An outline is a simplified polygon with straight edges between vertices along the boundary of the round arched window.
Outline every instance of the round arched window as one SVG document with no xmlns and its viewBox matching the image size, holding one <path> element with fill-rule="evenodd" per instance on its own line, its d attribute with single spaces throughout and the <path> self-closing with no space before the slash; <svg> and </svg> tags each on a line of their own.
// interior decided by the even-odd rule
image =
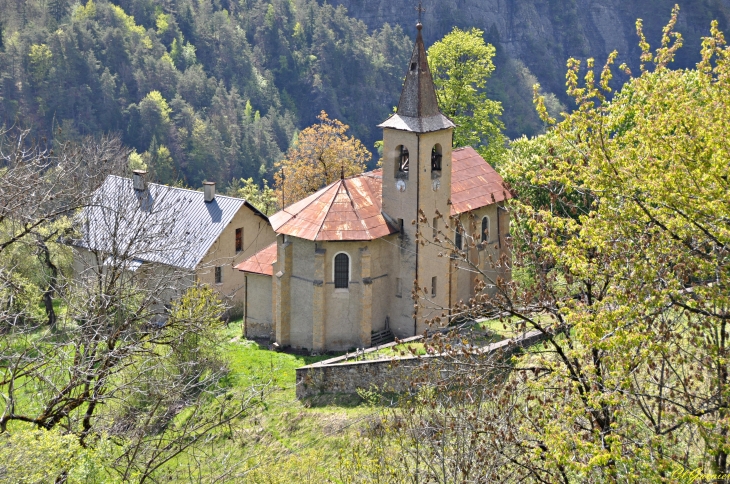
<svg viewBox="0 0 730 484">
<path fill-rule="evenodd" d="M 336 289 L 343 288 L 348 288 L 349 278 L 349 256 L 344 253 L 340 253 L 335 256 L 334 261 L 334 281 Z"/>
<path fill-rule="evenodd" d="M 436 144 L 432 149 L 431 158 L 431 172 L 440 172 L 442 168 L 442 148 L 440 144 Z"/>
<path fill-rule="evenodd" d="M 482 220 L 481 233 L 481 242 L 487 242 L 488 240 L 489 226 L 489 219 L 486 215 Z"/>
<path fill-rule="evenodd" d="M 396 170 L 396 177 L 404 177 L 408 175 L 409 169 L 409 151 L 404 145 L 400 145 L 396 147 L 396 160 L 395 166 Z"/>
</svg>

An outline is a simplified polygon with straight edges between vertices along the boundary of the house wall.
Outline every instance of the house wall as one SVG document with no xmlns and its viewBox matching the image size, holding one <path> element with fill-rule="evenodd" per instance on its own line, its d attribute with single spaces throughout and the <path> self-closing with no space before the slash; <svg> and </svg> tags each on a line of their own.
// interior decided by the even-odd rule
<svg viewBox="0 0 730 484">
<path fill-rule="evenodd" d="M 179 297 L 190 287 L 195 284 L 195 275 L 193 271 L 177 268 L 162 264 L 145 262 L 136 271 L 127 273 L 127 277 L 131 278 L 128 283 L 139 284 L 141 288 L 146 286 L 153 295 L 159 299 L 157 306 L 161 310 L 168 304 Z M 74 247 L 73 269 L 76 278 L 87 278 L 92 282 L 101 275 L 103 277 L 107 269 L 101 266 L 105 261 L 106 256 L 99 255 L 98 259 L 95 253 L 83 248 Z"/>
<path fill-rule="evenodd" d="M 247 273 L 245 275 L 245 291 L 246 297 L 243 310 L 244 314 L 245 334 L 246 338 L 271 338 L 274 332 L 272 308 L 272 277 L 268 275 Z"/>
<path fill-rule="evenodd" d="M 324 263 L 324 268 L 325 332 L 325 344 L 327 349 L 344 350 L 356 347 L 369 347 L 371 332 L 383 329 L 389 313 L 389 305 L 392 275 L 393 269 L 397 267 L 391 262 L 387 239 L 398 239 L 393 236 L 376 241 L 328 242 L 318 244 Z M 342 251 L 350 257 L 350 270 L 349 287 L 345 289 L 334 289 L 334 260 L 336 255 Z"/>
<path fill-rule="evenodd" d="M 277 238 L 267 219 L 257 215 L 250 207 L 243 205 L 208 251 L 196 268 L 196 274 L 200 283 L 204 283 L 215 289 L 227 303 L 240 306 L 244 303 L 245 293 L 243 289 L 245 274 L 233 267 L 272 243 Z M 243 249 L 240 253 L 235 251 L 235 228 L 243 228 Z M 222 280 L 221 284 L 215 284 L 215 266 L 220 266 L 222 270 Z"/>
</svg>

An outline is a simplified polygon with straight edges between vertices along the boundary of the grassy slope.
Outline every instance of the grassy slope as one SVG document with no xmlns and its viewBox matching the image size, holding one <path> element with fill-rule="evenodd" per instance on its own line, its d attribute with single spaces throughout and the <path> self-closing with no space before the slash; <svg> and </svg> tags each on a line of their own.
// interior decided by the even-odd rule
<svg viewBox="0 0 730 484">
<path fill-rule="evenodd" d="M 234 453 L 245 459 L 248 469 L 252 469 L 245 481 L 259 483 L 310 482 L 323 482 L 328 479 L 337 480 L 336 468 L 340 453 L 350 449 L 352 438 L 356 438 L 369 416 L 376 414 L 374 409 L 361 405 L 358 398 L 344 397 L 315 402 L 300 402 L 295 395 L 295 368 L 329 357 L 310 357 L 274 352 L 253 342 L 241 338 L 241 325 L 239 321 L 231 324 L 226 329 L 228 340 L 226 351 L 229 357 L 234 386 L 244 386 L 252 379 L 260 382 L 271 380 L 271 393 L 266 400 L 265 408 L 257 415 L 242 422 L 242 429 L 227 441 L 219 441 L 222 450 L 230 450 L 230 446 L 238 447 Z"/>
</svg>

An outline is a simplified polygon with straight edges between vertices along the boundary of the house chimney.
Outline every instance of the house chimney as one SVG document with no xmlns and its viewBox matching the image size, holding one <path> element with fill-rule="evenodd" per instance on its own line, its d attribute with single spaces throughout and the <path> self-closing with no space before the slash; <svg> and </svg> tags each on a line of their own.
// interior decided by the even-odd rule
<svg viewBox="0 0 730 484">
<path fill-rule="evenodd" d="M 203 182 L 204 188 L 204 199 L 206 203 L 212 202 L 215 198 L 215 182 Z"/>
<path fill-rule="evenodd" d="M 146 190 L 146 180 L 145 180 L 147 172 L 144 170 L 133 170 L 133 186 L 134 190 L 138 191 L 142 191 Z"/>
</svg>

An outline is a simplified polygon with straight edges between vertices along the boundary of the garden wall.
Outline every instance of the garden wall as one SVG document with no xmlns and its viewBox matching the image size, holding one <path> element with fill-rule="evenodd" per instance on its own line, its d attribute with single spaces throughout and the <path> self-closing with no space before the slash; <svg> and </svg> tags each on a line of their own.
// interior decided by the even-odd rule
<svg viewBox="0 0 730 484">
<path fill-rule="evenodd" d="M 356 353 L 330 359 L 296 369 L 296 394 L 299 399 L 306 398 L 322 394 L 354 394 L 360 389 L 368 390 L 374 387 L 381 391 L 392 392 L 402 392 L 407 390 L 411 384 L 411 376 L 414 370 L 432 363 L 442 363 L 438 367 L 441 372 L 447 371 L 453 357 L 448 355 L 409 356 L 383 359 L 360 359 L 369 354 L 391 346 L 420 340 L 422 335 L 402 340 L 398 343 L 391 343 Z M 480 356 L 509 356 L 519 349 L 528 347 L 546 339 L 548 335 L 536 330 L 512 339 L 503 340 L 478 349 Z"/>
</svg>

